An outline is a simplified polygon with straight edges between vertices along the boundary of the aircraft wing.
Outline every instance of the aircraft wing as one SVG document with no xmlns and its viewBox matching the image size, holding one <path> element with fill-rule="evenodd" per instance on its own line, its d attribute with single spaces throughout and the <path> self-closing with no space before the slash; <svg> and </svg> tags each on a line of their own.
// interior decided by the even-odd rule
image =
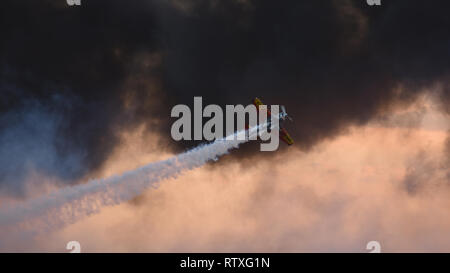
<svg viewBox="0 0 450 273">
<path fill-rule="evenodd" d="M 264 105 L 262 101 L 258 98 L 256 98 L 253 101 L 253 103 L 256 107 L 258 111 L 260 105 Z M 271 113 L 269 109 L 267 109 L 267 112 L 268 116 L 271 116 Z"/>
<path fill-rule="evenodd" d="M 262 105 L 263 105 L 263 103 L 259 98 L 255 98 L 253 101 L 253 104 L 257 107 L 255 108 L 259 109 L 259 106 Z"/>
<path fill-rule="evenodd" d="M 285 128 L 281 128 L 280 131 L 280 139 L 289 145 L 292 145 L 294 142 L 290 135 L 288 133 L 286 129 Z"/>
</svg>

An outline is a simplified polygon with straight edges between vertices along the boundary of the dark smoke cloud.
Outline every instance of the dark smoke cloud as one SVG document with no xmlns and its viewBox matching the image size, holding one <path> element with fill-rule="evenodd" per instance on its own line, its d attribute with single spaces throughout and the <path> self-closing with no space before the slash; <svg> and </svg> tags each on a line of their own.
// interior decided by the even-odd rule
<svg viewBox="0 0 450 273">
<path fill-rule="evenodd" d="M 391 104 L 408 104 L 422 89 L 437 83 L 445 83 L 449 74 L 450 19 L 447 14 L 450 4 L 443 0 L 427 1 L 412 0 L 384 1 L 382 7 L 369 7 L 365 1 L 285 1 L 278 3 L 266 0 L 250 1 L 155 1 L 84 0 L 81 7 L 69 7 L 62 1 L 2 1 L 0 25 L 3 40 L 0 44 L 0 111 L 4 120 L 17 111 L 26 111 L 25 101 L 35 101 L 45 107 L 46 114 L 34 124 L 44 124 L 55 117 L 62 119 L 53 130 L 55 151 L 60 159 L 76 154 L 83 155 L 80 169 L 74 169 L 66 179 L 70 181 L 100 167 L 118 141 L 117 133 L 146 121 L 149 129 L 160 133 L 166 141 L 163 146 L 178 151 L 194 143 L 175 143 L 169 138 L 171 124 L 170 109 L 177 103 L 191 104 L 194 95 L 203 96 L 205 104 L 246 104 L 255 96 L 261 97 L 268 104 L 284 104 L 296 122 L 289 128 L 298 148 L 307 149 L 319 141 L 343 132 L 347 125 L 365 123 Z M 15 131 L 8 120 L 1 127 L 0 135 Z M 29 155 L 18 156 L 16 166 L 23 166 Z M 449 101 L 449 90 L 446 86 L 442 92 L 443 101 Z M 64 99 L 65 106 L 54 100 L 55 94 Z M 251 146 L 238 154 L 248 156 Z M 13 149 L 6 146 L 4 153 L 12 153 Z M 61 176 L 56 165 L 52 173 Z"/>
</svg>

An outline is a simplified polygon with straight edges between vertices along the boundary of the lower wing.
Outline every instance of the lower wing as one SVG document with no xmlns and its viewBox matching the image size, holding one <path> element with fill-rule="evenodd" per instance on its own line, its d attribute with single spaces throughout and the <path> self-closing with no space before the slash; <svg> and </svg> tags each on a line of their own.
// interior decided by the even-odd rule
<svg viewBox="0 0 450 273">
<path fill-rule="evenodd" d="M 280 139 L 289 145 L 292 145 L 294 142 L 290 135 L 288 133 L 285 128 L 281 128 L 280 131 Z"/>
</svg>

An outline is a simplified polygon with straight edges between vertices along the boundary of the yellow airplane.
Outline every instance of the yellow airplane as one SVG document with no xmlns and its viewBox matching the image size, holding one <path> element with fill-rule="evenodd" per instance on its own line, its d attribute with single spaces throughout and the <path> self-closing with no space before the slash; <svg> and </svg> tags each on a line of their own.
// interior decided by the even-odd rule
<svg viewBox="0 0 450 273">
<path fill-rule="evenodd" d="M 293 121 L 293 119 L 289 116 L 288 115 L 284 106 L 282 104 L 281 109 L 281 113 L 279 114 L 280 124 L 280 130 L 279 128 L 280 133 L 279 136 L 281 140 L 291 146 L 294 142 L 293 140 L 284 127 L 282 127 L 282 122 L 286 120 L 287 119 L 291 121 Z M 264 105 L 260 99 L 256 97 L 253 101 L 253 103 L 256 107 L 258 110 L 260 105 Z M 268 116 L 272 116 L 270 110 L 267 110 L 268 114 Z"/>
</svg>

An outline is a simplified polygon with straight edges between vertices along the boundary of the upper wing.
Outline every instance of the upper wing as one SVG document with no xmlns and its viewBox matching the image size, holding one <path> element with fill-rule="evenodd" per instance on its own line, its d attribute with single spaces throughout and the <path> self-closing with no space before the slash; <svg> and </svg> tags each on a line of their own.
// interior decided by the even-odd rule
<svg viewBox="0 0 450 273">
<path fill-rule="evenodd" d="M 263 103 L 259 98 L 255 98 L 253 101 L 253 103 L 256 107 L 258 109 L 260 105 L 263 105 Z"/>
<path fill-rule="evenodd" d="M 256 107 L 257 110 L 259 110 L 259 106 L 262 105 L 264 105 L 262 101 L 258 98 L 255 98 L 253 101 L 253 103 Z M 270 116 L 271 116 L 271 113 L 269 109 L 267 109 L 267 115 Z"/>
<path fill-rule="evenodd" d="M 290 135 L 288 133 L 286 129 L 285 128 L 281 128 L 280 131 L 280 139 L 289 145 L 292 145 L 294 142 Z"/>
</svg>

